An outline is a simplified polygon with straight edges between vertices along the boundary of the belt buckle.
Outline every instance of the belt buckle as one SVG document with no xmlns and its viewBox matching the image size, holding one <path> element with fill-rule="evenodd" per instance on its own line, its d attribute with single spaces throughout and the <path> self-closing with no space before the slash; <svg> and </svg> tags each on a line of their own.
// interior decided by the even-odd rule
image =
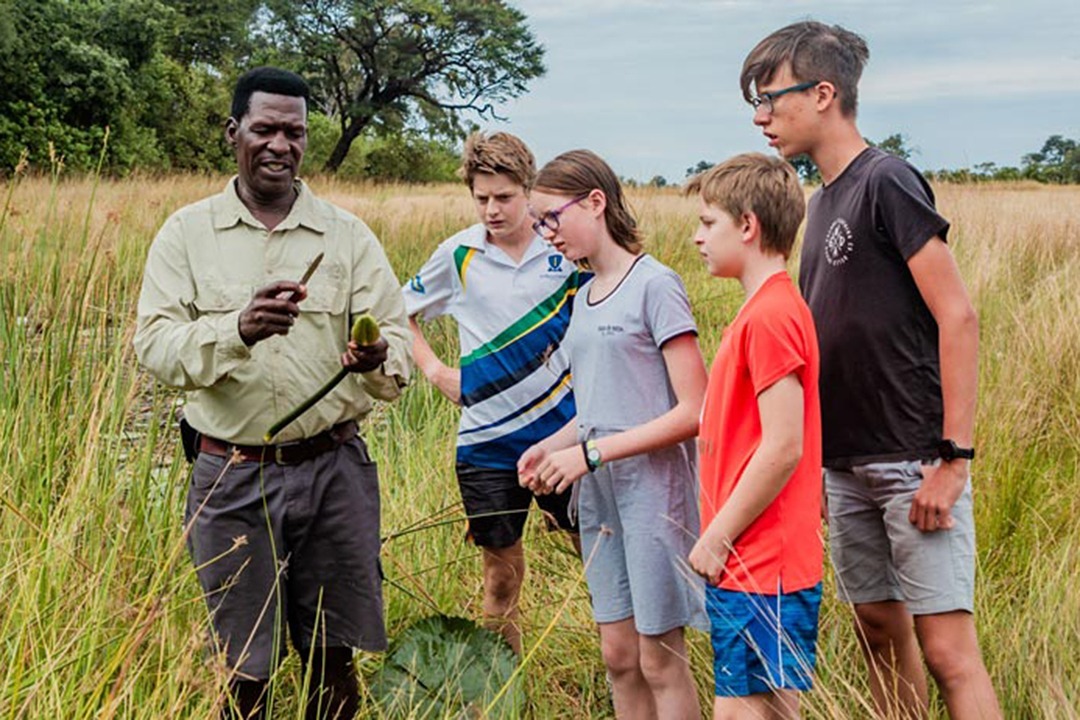
<svg viewBox="0 0 1080 720">
<path fill-rule="evenodd" d="M 273 446 L 275 463 L 279 465 L 290 465 L 295 463 L 286 461 L 283 450 L 288 451 L 288 449 L 299 445 L 301 441 L 293 441 L 291 442 L 283 443 Z"/>
</svg>

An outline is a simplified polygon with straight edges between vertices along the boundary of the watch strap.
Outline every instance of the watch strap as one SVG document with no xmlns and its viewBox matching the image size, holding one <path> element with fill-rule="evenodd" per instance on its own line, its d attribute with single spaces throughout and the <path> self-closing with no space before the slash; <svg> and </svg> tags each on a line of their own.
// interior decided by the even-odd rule
<svg viewBox="0 0 1080 720">
<path fill-rule="evenodd" d="M 586 465 L 589 471 L 592 472 L 602 467 L 603 463 L 598 447 L 595 440 L 589 439 L 581 443 L 585 459 Z"/>
<path fill-rule="evenodd" d="M 946 462 L 958 459 L 974 460 L 975 452 L 974 448 L 967 448 L 958 446 L 956 442 L 950 439 L 946 438 L 939 442 L 939 454 L 942 460 Z"/>
</svg>

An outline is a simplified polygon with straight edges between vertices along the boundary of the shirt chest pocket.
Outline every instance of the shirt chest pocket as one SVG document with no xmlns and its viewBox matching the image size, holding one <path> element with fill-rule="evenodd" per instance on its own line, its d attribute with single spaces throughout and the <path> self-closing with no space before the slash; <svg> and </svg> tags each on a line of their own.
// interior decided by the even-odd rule
<svg viewBox="0 0 1080 720">
<path fill-rule="evenodd" d="M 230 284 L 212 280 L 198 283 L 194 303 L 198 316 L 206 315 L 223 314 L 243 309 L 250 301 L 253 294 L 253 288 L 246 284 Z"/>
<path fill-rule="evenodd" d="M 340 315 L 344 313 L 348 302 L 348 294 L 343 268 L 335 265 L 323 266 L 307 284 L 308 296 L 298 304 L 301 312 Z M 259 286 L 250 282 L 231 282 L 213 278 L 198 281 L 194 304 L 199 315 L 221 314 L 241 310 L 249 304 Z M 303 270 L 292 274 L 299 277 Z"/>
<path fill-rule="evenodd" d="M 307 284 L 308 297 L 299 304 L 301 312 L 322 313 L 337 316 L 345 313 L 349 298 L 349 293 L 344 270 L 340 265 L 330 264 L 319 268 Z"/>
</svg>

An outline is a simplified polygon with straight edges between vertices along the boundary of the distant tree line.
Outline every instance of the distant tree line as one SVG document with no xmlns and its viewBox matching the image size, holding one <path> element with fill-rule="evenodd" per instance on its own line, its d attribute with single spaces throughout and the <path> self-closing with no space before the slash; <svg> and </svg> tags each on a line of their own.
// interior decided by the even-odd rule
<svg viewBox="0 0 1080 720">
<path fill-rule="evenodd" d="M 451 179 L 457 163 L 455 147 L 474 118 L 496 118 L 495 105 L 525 93 L 529 81 L 544 73 L 543 50 L 529 31 L 524 14 L 500 0 L 59 0 L 0 0 L 0 160 L 0 175 L 10 173 L 25 156 L 32 167 L 47 168 L 59 157 L 70 170 L 92 170 L 100 163 L 107 173 L 122 174 L 131 171 L 228 171 L 233 164 L 221 131 L 229 110 L 231 87 L 240 73 L 258 64 L 276 64 L 301 72 L 313 86 L 307 168 L 384 179 L 419 181 Z"/>
<path fill-rule="evenodd" d="M 1046 140 L 1040 151 L 1024 155 L 1020 167 L 1006 166 L 1000 167 L 991 162 L 980 163 L 971 168 L 925 171 L 924 175 L 931 180 L 945 182 L 972 182 L 1029 180 L 1052 184 L 1080 184 L 1080 142 L 1054 134 Z M 909 145 L 908 138 L 900 133 L 895 133 L 878 142 L 865 138 L 868 144 L 907 160 L 917 151 Z M 808 156 L 800 155 L 790 160 L 804 182 L 810 184 L 819 184 L 822 179 L 817 168 Z M 703 160 L 685 170 L 687 178 L 709 169 L 714 163 Z"/>
<path fill-rule="evenodd" d="M 1007 166 L 999 166 L 991 162 L 980 163 L 969 169 L 941 170 L 925 173 L 930 179 L 945 182 L 973 182 L 1029 180 L 1051 184 L 1080 184 L 1080 144 L 1077 140 L 1065 138 L 1061 135 L 1052 135 L 1044 143 L 1039 151 L 1023 155 L 1021 167 Z"/>
</svg>

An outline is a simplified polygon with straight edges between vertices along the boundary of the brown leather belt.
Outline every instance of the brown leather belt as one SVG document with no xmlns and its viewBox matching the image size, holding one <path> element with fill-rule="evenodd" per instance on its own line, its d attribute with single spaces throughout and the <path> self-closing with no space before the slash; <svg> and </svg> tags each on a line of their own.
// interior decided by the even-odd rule
<svg viewBox="0 0 1080 720">
<path fill-rule="evenodd" d="M 358 429 L 356 422 L 351 420 L 339 424 L 326 431 L 302 440 L 274 445 L 238 445 L 204 435 L 200 436 L 199 451 L 212 455 L 229 458 L 236 452 L 241 462 L 275 463 L 281 465 L 294 465 L 311 459 L 336 448 L 357 435 Z"/>
</svg>

